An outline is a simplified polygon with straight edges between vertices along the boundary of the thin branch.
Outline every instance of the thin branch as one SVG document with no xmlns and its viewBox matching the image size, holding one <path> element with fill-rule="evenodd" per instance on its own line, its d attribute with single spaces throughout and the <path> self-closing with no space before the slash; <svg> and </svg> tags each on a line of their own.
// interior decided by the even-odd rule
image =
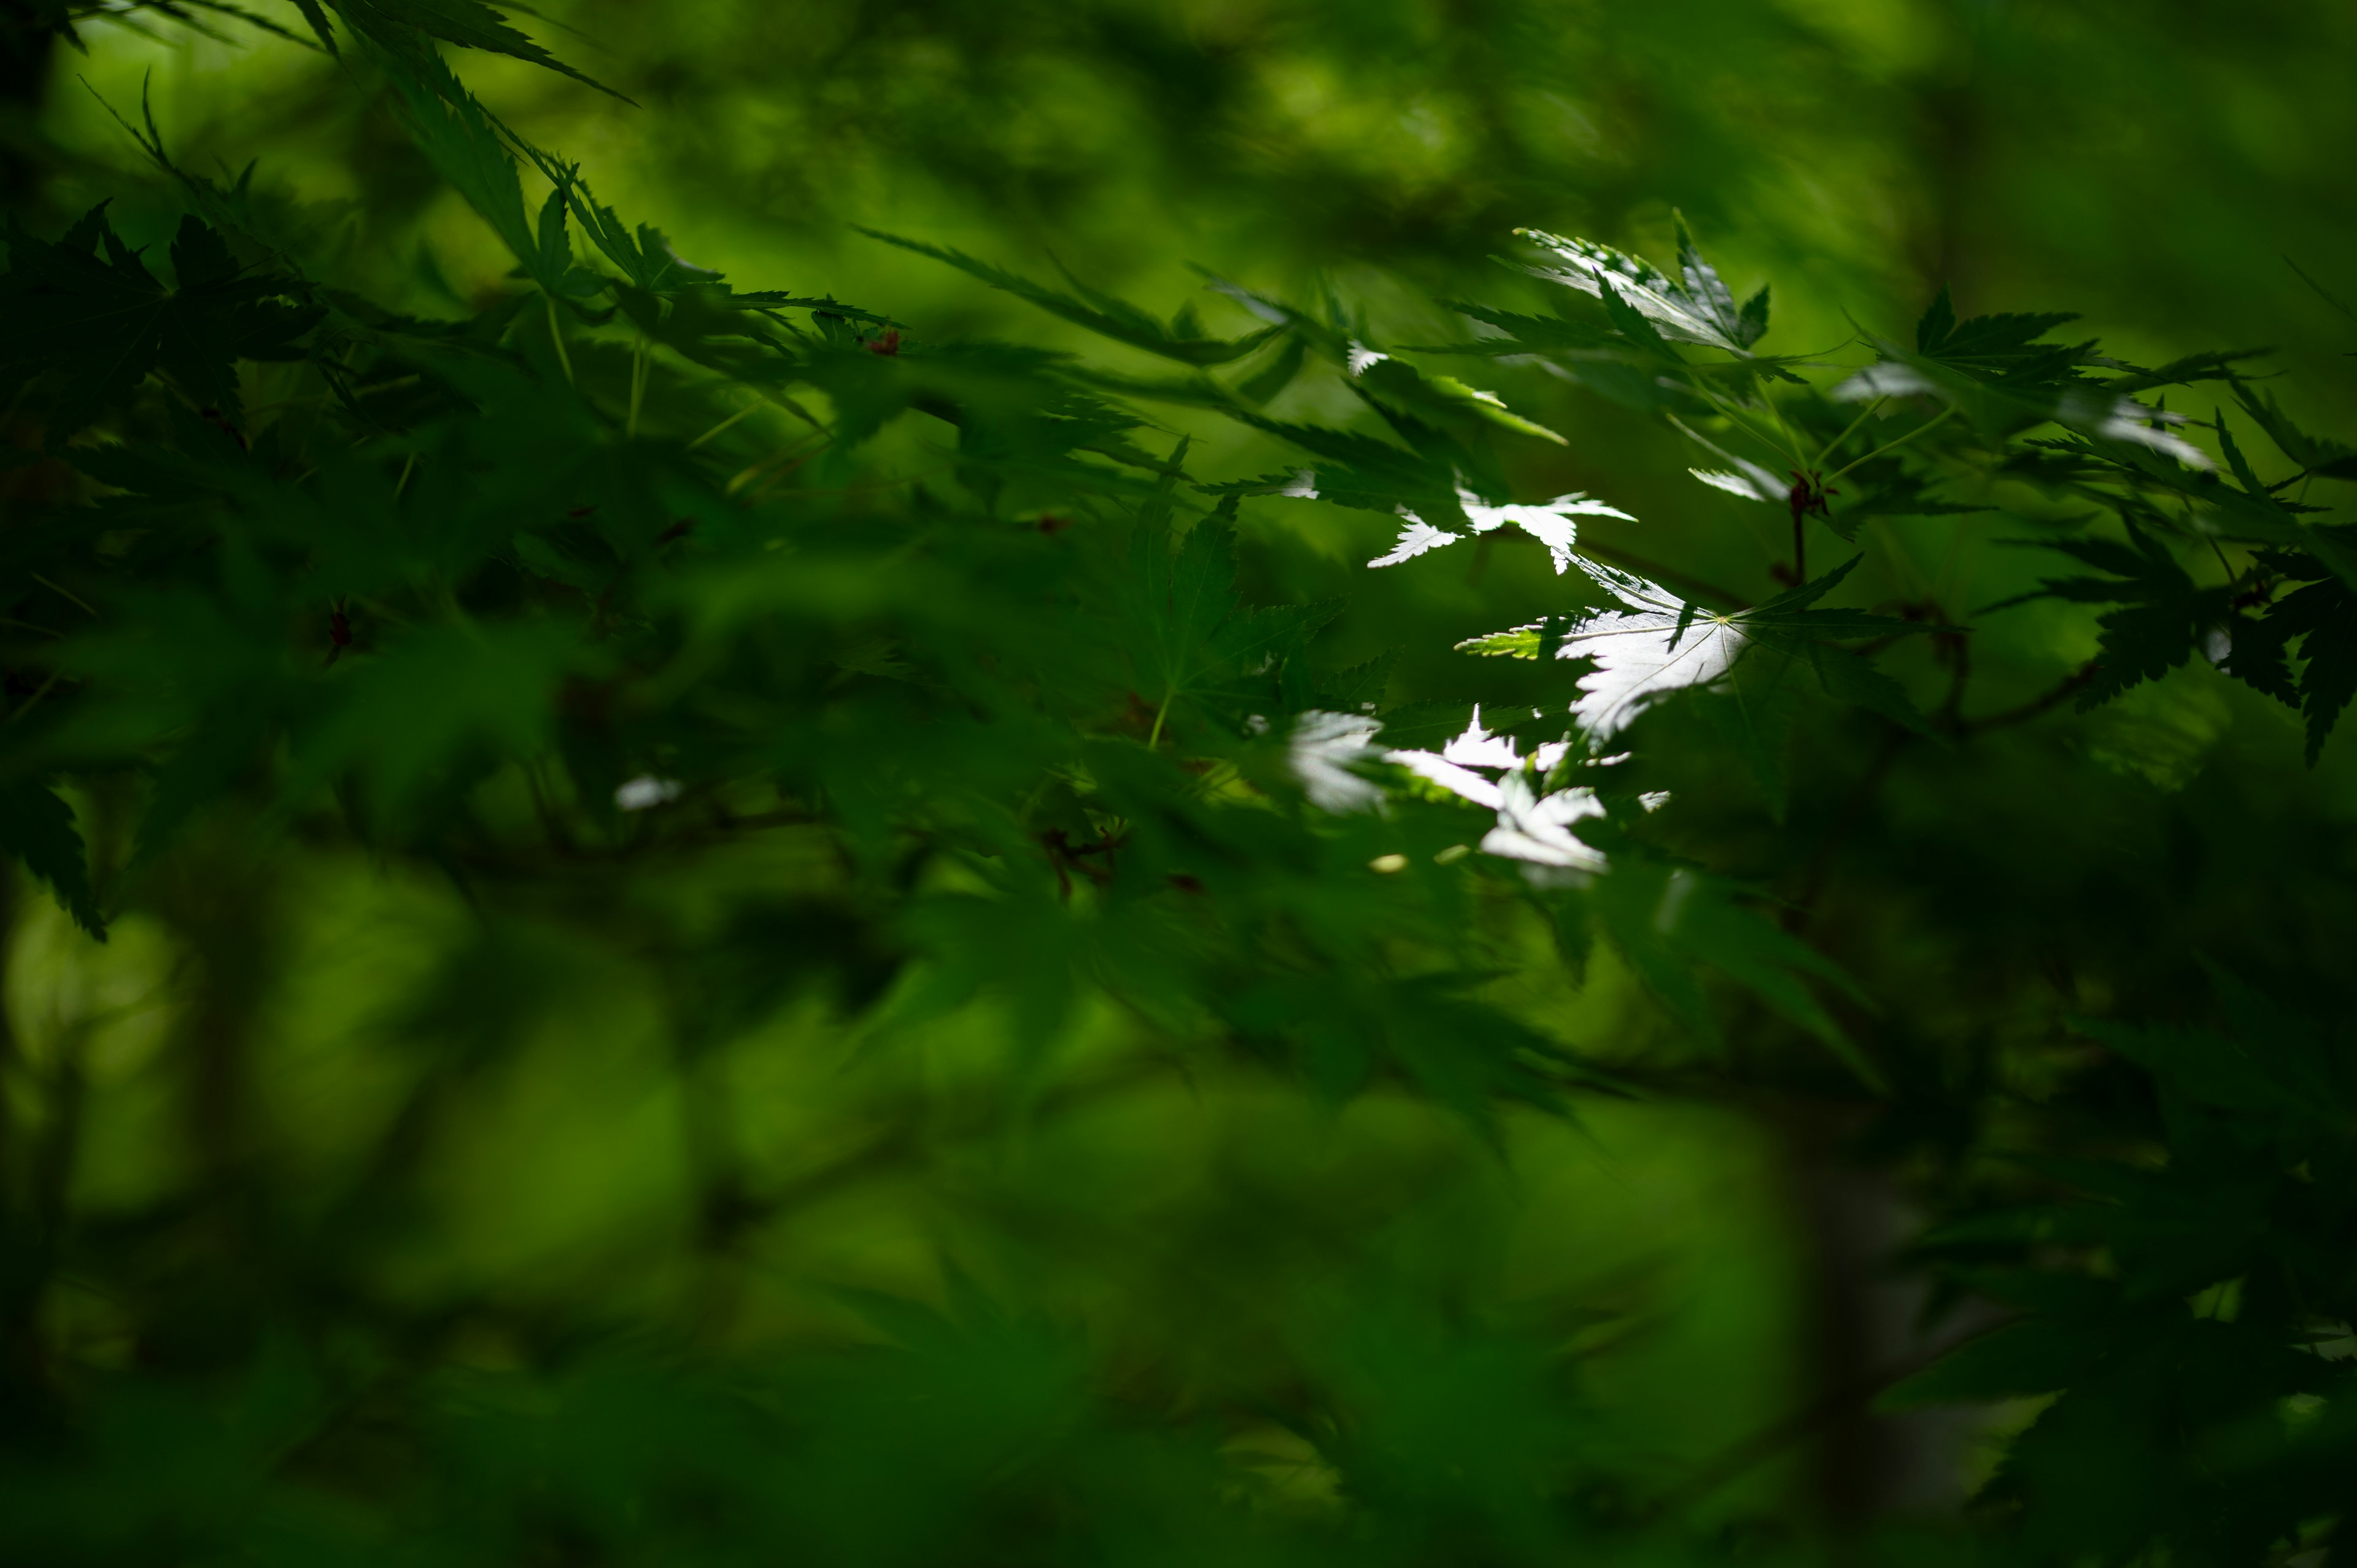
<svg viewBox="0 0 2357 1568">
<path fill-rule="evenodd" d="M 1958 735 L 1972 735 L 2024 722 L 2040 715 L 2073 695 L 2093 681 L 2101 668 L 2098 661 L 2090 660 L 2047 693 L 2019 706 L 1977 719 L 1961 722 L 1955 728 Z"/>
</svg>

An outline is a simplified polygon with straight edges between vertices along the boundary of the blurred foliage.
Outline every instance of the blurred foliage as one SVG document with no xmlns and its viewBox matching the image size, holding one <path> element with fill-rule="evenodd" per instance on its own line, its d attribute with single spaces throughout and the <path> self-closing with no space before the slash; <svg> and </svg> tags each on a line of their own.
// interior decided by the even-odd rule
<svg viewBox="0 0 2357 1568">
<path fill-rule="evenodd" d="M 1559 1562 L 1573 1556 L 2247 1563 L 2330 1551 L 2349 1458 L 2352 766 L 2334 723 L 2357 686 L 2348 448 L 2357 210 L 2342 200 L 2356 17 L 2332 7 L 1851 0 L 1637 7 L 1569 4 L 569 5 L 506 18 L 468 0 L 106 5 L 2 5 L 9 451 L 0 479 L 0 842 L 13 854 L 0 1073 L 0 1544 L 32 1563 Z"/>
</svg>

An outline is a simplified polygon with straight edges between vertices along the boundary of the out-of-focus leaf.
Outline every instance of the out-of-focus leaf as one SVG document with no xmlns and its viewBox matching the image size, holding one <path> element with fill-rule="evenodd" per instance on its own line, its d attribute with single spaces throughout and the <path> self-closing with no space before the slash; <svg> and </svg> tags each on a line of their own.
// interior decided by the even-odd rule
<svg viewBox="0 0 2357 1568">
<path fill-rule="evenodd" d="M 94 898 L 84 847 L 72 808 L 49 787 L 34 779 L 0 783 L 0 848 L 22 862 L 27 871 L 49 886 L 60 905 L 88 934 L 104 941 L 105 925 Z"/>
</svg>

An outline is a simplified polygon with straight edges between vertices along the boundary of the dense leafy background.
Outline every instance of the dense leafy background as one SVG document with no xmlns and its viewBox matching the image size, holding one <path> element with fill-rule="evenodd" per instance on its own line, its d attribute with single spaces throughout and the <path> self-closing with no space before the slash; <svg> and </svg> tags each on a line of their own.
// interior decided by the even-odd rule
<svg viewBox="0 0 2357 1568">
<path fill-rule="evenodd" d="M 35 1562 L 1491 1561 L 1816 1552 L 1829 1537 L 1901 1556 L 2258 1563 L 2329 1542 L 2350 1446 L 2352 768 L 2328 721 L 2357 676 L 2333 539 L 2258 498 L 2333 504 L 2352 407 L 2351 17 L 2336 7 L 2049 5 L 748 6 L 715 3 L 514 18 L 597 87 L 511 55 L 447 53 L 526 155 L 514 179 L 395 5 L 328 6 L 338 58 L 211 10 L 75 23 L 86 57 L 39 27 L 88 6 L 10 6 L 6 697 L 0 829 L 26 867 L 11 893 L 0 1154 L 8 1205 L 0 1527 Z M 1641 320 L 1496 265 L 1522 226 L 1676 259 L 1674 209 L 1814 389 L 1875 360 L 1913 371 L 1849 456 L 1960 405 L 1936 435 L 1838 481 L 1804 575 L 1863 556 L 1815 612 L 1900 618 L 1920 636 L 1764 623 L 1732 696 L 1674 695 L 1631 726 L 1598 879 L 1572 886 L 1476 852 L 1494 817 L 1374 768 L 1389 811 L 1341 811 L 1361 774 L 1301 768 L 1295 713 L 1383 711 L 1384 745 L 1437 750 L 1477 700 L 1527 748 L 1563 734 L 1576 670 L 1454 650 L 1512 626 L 1542 654 L 1610 592 L 1510 526 L 1376 572 L 1402 505 L 1459 530 L 1484 505 L 1592 492 L 1580 547 L 1724 610 L 1790 586 L 1788 510 L 1695 482 L 1776 453 L 1687 394 Z M 2226 379 L 2136 392 L 2228 429 L 2214 480 L 2083 417 L 2093 451 L 2045 449 L 2059 396 L 2137 373 L 2038 349 L 2095 339 L 2126 366 L 2274 345 Z M 1865 405 L 1773 392 L 1812 453 Z M 1450 394 L 1444 375 L 1491 389 L 1559 446 Z M 1503 330 L 1556 359 L 1426 354 Z M 586 182 L 561 232 L 543 200 L 575 159 Z M 1972 328 L 1982 313 L 2071 310 L 2085 321 Z M 1206 290 L 1197 264 L 1301 316 Z"/>
</svg>

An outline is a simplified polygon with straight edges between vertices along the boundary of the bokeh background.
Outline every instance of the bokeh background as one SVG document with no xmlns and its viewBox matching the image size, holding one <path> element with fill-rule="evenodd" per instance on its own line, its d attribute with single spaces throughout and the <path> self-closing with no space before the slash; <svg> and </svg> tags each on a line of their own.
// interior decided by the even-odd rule
<svg viewBox="0 0 2357 1568">
<path fill-rule="evenodd" d="M 1539 1454 L 1586 1445 L 1671 1487 L 1693 1520 L 1779 1531 L 1952 1513 L 2020 1410 L 1882 1418 L 1867 1408 L 1875 1380 L 1974 1323 L 1933 1316 L 1898 1250 L 1953 1184 L 1984 1180 L 1986 1141 L 2068 1076 L 2058 1010 L 2165 1009 L 2199 984 L 2194 951 L 2255 972 L 2322 972 L 2356 920 L 2350 739 L 2304 770 L 2294 720 L 2198 668 L 2100 714 L 1901 758 L 1880 794 L 1851 803 L 1872 739 L 1837 727 L 1795 737 L 1787 811 L 1717 767 L 1677 780 L 1684 848 L 1770 887 L 1834 877 L 1813 935 L 1883 1000 L 1876 1047 L 1901 1066 L 1895 1108 L 1770 1064 L 1713 1090 L 1507 1115 L 1496 1143 L 1406 1095 L 1380 1090 L 1338 1112 L 1264 1073 L 1139 1067 L 1116 1017 L 1082 1021 L 1050 1073 L 1006 1079 L 1004 1022 L 972 1009 L 880 1034 L 822 993 L 692 1060 L 677 1049 L 681 951 L 733 895 L 794 875 L 800 838 L 479 909 L 435 875 L 343 849 L 221 836 L 187 854 L 101 950 L 26 886 L 12 902 L 5 997 L 19 1188 L 61 1081 L 83 1098 L 65 1181 L 82 1233 L 177 1283 L 188 1337 L 253 1308 L 203 1262 L 222 1240 L 175 1231 L 190 1185 L 226 1147 L 253 1189 L 243 1220 L 307 1260 L 294 1273 L 379 1337 L 487 1378 L 605 1348 L 566 1392 L 616 1431 L 690 1421 L 627 1370 L 660 1345 L 754 1356 L 870 1333 L 876 1302 L 997 1302 L 1012 1348 L 919 1419 L 886 1400 L 853 1429 L 901 1468 L 845 1464 L 845 1516 L 893 1541 L 903 1496 L 946 1496 L 1017 1406 L 1108 1386 L 1197 1413 L 1325 1351 L 1394 1372 L 1417 1440 Z M 619 97 L 506 59 L 458 55 L 467 82 L 522 136 L 580 161 L 599 195 L 741 286 L 834 294 L 939 338 L 1003 334 L 1146 368 L 969 278 L 858 233 L 885 229 L 1241 328 L 1195 267 L 1294 298 L 1330 286 L 1387 346 L 1463 338 L 1448 298 L 1536 307 L 1544 287 L 1496 264 L 1516 225 L 1590 236 L 1664 260 L 1681 212 L 1739 294 L 1772 283 L 1776 347 L 1835 354 L 1862 328 L 1900 337 L 1943 281 L 1966 312 L 2070 309 L 2126 360 L 2266 344 L 2284 400 L 2314 428 L 2356 425 L 2357 264 L 2357 8 L 2316 0 L 1688 0 L 1651 5 L 1538 0 L 1008 0 L 1008 4 L 549 0 L 533 32 Z M 11 211 L 45 233 L 109 195 L 126 230 L 163 233 L 172 199 L 111 115 L 146 102 L 185 166 L 244 167 L 314 234 L 315 275 L 425 315 L 501 286 L 496 242 L 405 142 L 382 100 L 327 56 L 212 16 L 210 38 L 155 15 L 82 26 L 87 53 L 15 34 L 0 107 Z M 1449 643 L 1555 607 L 1543 561 L 1366 575 L 1384 521 L 1310 503 L 1248 505 L 1246 575 L 1263 600 L 1350 594 L 1338 661 L 1405 644 L 1395 697 L 1530 694 L 1525 671 L 1465 668 Z M 1499 367 L 1494 384 L 1570 442 L 1511 454 L 1525 496 L 1592 489 L 1644 521 L 1591 525 L 1596 539 L 1760 596 L 1781 532 L 1690 481 L 1674 433 L 1532 367 Z M 1970 610 L 2033 579 L 2003 513 L 1892 524 L 1868 537 L 1869 577 Z M 1666 1026 L 1606 952 L 1577 984 L 1537 961 L 1505 990 L 1581 1047 L 1648 1060 Z M 1993 712 L 2043 690 L 2092 646 L 2085 617 L 2048 606 L 1983 645 L 1974 706 Z M 71 1508 L 176 1509 L 212 1483 L 152 1411 Z M 1418 1313 L 1578 1349 L 1578 1399 L 1529 1401 L 1527 1429 L 1470 1431 L 1451 1390 L 1536 1390 L 1555 1374 L 1481 1341 L 1427 1337 Z M 1328 1485 L 1298 1433 L 1232 1414 L 1202 1437 L 1276 1509 L 1318 1510 Z M 162 1333 L 95 1283 L 49 1288 L 26 1310 L 94 1366 L 142 1366 Z M 724 1267 L 696 1243 L 716 1220 L 695 1163 L 723 1139 L 769 1204 Z M 1177 412 L 1220 478 L 1278 466 L 1255 435 Z M 586 1518 L 613 1451 L 533 1451 Z M 1971 1125 L 1932 1124 L 1905 1089 L 1983 1086 Z M 237 1095 L 209 1092 L 202 1043 L 238 1040 Z M 1287 412 L 1344 419 L 1348 395 L 1305 383 Z M 266 1356 L 225 1385 L 268 1407 Z"/>
</svg>

